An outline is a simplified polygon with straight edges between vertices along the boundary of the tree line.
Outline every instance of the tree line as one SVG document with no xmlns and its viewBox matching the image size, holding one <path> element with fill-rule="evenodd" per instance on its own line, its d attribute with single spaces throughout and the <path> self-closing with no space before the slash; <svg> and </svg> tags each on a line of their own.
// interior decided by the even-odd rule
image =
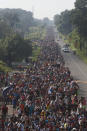
<svg viewBox="0 0 87 131">
<path fill-rule="evenodd" d="M 28 40 L 25 40 L 23 36 L 24 36 L 25 32 L 28 31 L 29 27 L 33 25 L 34 25 L 34 20 L 32 12 L 28 12 L 20 9 L 0 9 L 0 60 L 4 62 L 8 65 L 11 66 L 12 62 L 19 61 L 23 60 L 26 56 L 27 57 L 32 54 L 32 42 Z"/>
<path fill-rule="evenodd" d="M 65 35 L 68 36 L 68 37 L 71 43 L 72 39 L 74 41 L 74 45 L 81 51 L 83 50 L 85 53 L 86 56 L 87 54 L 87 0 L 76 0 L 75 5 L 75 9 L 70 10 L 66 10 L 59 15 L 60 14 L 55 15 L 54 18 L 55 26 L 56 24 L 57 28 L 59 31 L 60 32 Z"/>
<path fill-rule="evenodd" d="M 25 58 L 31 55 L 32 55 L 32 40 L 28 38 L 29 39 L 25 39 L 25 35 L 28 34 L 30 37 L 31 33 L 31 28 L 32 30 L 34 26 L 37 30 L 38 29 L 41 27 L 41 29 L 45 27 L 46 25 L 46 24 L 45 20 L 42 20 L 36 19 L 33 17 L 33 13 L 29 11 L 27 11 L 20 9 L 0 9 L 0 60 L 4 62 L 8 65 L 11 66 L 12 62 L 16 62 L 21 61 Z M 35 35 L 34 36 L 35 38 Z"/>
</svg>

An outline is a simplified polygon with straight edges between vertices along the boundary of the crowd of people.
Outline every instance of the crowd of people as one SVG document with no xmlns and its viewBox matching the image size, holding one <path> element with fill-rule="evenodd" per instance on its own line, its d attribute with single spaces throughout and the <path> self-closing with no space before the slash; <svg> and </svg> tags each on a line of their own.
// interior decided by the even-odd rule
<svg viewBox="0 0 87 131">
<path fill-rule="evenodd" d="M 5 95 L 6 95 L 7 100 L 11 102 L 13 106 L 13 115 L 8 118 L 6 115 L 7 112 L 1 112 L 5 115 L 3 115 L 3 121 L 1 117 L 0 122 L 0 131 L 87 131 L 87 116 L 86 105 L 86 101 L 84 97 L 78 98 L 78 90 L 79 88 L 77 84 L 71 75 L 69 68 L 65 67 L 64 61 L 59 48 L 58 44 L 51 39 L 47 40 L 45 40 L 40 43 L 41 49 L 40 56 L 39 54 L 38 59 L 36 62 L 32 62 L 32 66 L 26 70 L 25 74 L 17 73 L 13 74 L 10 79 L 8 75 L 8 81 L 9 79 L 11 85 L 13 88 L 8 91 Z"/>
</svg>

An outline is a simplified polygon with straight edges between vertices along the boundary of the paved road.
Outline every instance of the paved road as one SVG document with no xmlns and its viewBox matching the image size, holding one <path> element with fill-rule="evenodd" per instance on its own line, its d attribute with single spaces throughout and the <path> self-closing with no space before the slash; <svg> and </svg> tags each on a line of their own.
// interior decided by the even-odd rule
<svg viewBox="0 0 87 131">
<path fill-rule="evenodd" d="M 77 80 L 80 87 L 79 94 L 79 96 L 85 96 L 87 100 L 87 66 L 79 57 L 75 55 L 71 52 L 69 53 L 64 53 L 62 50 L 62 53 L 64 57 L 65 61 L 65 65 L 69 67 L 71 72 L 72 76 Z M 64 45 L 64 42 L 61 40 L 59 41 L 58 42 L 61 47 Z"/>
</svg>

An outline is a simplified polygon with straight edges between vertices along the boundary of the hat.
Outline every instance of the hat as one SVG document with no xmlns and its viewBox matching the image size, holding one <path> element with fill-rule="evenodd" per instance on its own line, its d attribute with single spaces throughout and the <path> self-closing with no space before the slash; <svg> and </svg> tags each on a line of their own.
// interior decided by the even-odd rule
<svg viewBox="0 0 87 131">
<path fill-rule="evenodd" d="M 73 127 L 72 131 L 76 131 L 78 129 L 74 128 Z"/>
</svg>

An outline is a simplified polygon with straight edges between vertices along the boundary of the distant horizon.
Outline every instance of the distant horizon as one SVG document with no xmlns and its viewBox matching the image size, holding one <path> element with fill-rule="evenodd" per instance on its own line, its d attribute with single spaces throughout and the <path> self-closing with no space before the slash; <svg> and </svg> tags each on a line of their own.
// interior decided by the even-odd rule
<svg viewBox="0 0 87 131">
<path fill-rule="evenodd" d="M 0 9 L 4 10 L 5 9 L 12 9 L 17 10 L 18 9 L 23 10 L 28 12 L 32 12 L 33 14 L 33 16 L 34 14 L 31 10 L 27 10 L 22 8 L 0 8 Z M 34 18 L 36 19 L 43 20 L 45 18 L 49 18 L 49 20 L 54 20 L 46 16 L 42 18 L 36 18 L 34 15 Z M 56 13 L 60 15 L 63 11 L 59 13 Z M 54 16 L 56 15 L 55 13 Z M 67 8 L 66 10 L 68 10 Z M 65 10 L 64 9 L 64 11 L 65 11 Z"/>
<path fill-rule="evenodd" d="M 34 18 L 41 19 L 45 18 L 46 17 L 47 17 L 52 20 L 53 18 L 56 14 L 60 14 L 62 12 L 66 10 L 70 10 L 74 8 L 74 2 L 77 0 L 66 0 L 64 3 L 64 0 L 50 0 L 52 1 L 48 0 L 42 0 L 44 1 L 38 0 L 21 0 L 23 1 L 19 0 L 20 1 L 14 0 L 0 0 L 0 8 L 3 9 L 21 9 L 26 11 L 30 11 L 34 14 Z"/>
</svg>

